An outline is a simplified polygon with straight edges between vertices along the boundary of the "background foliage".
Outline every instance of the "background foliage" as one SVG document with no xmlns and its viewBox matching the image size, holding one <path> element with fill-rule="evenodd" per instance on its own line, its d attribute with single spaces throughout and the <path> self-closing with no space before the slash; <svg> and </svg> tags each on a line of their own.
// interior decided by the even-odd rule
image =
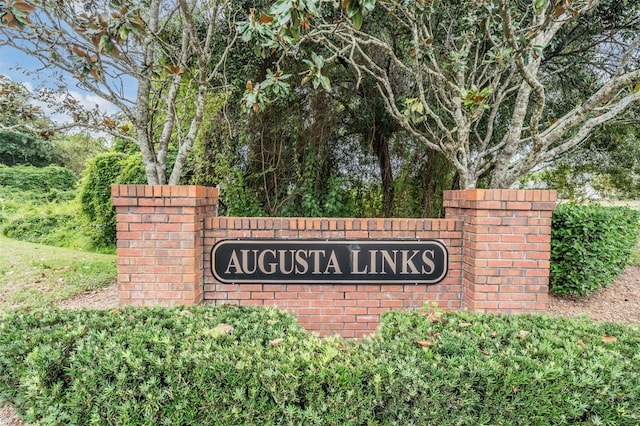
<svg viewBox="0 0 640 426">
<path fill-rule="evenodd" d="M 534 181 L 543 182 L 550 189 L 556 189 L 560 198 L 577 202 L 583 202 L 589 199 L 612 199 L 635 200 L 640 199 L 640 140 L 638 126 L 628 125 L 608 125 L 590 137 L 589 144 L 574 150 L 568 155 L 563 156 L 544 170 L 534 174 Z"/>
<path fill-rule="evenodd" d="M 55 192 L 73 191 L 78 179 L 77 175 L 72 171 L 63 167 L 51 166 L 41 168 L 30 166 L 25 166 L 9 167 L 0 165 L 0 185 L 11 190 L 23 192 L 37 192 L 43 195 L 51 194 Z"/>
<path fill-rule="evenodd" d="M 4 130 L 0 129 L 0 163 L 8 166 L 19 165 L 31 165 L 39 167 L 44 167 L 56 162 L 58 159 L 52 147 L 51 142 L 43 139 L 31 132 L 23 132 L 12 130 Z"/>
</svg>

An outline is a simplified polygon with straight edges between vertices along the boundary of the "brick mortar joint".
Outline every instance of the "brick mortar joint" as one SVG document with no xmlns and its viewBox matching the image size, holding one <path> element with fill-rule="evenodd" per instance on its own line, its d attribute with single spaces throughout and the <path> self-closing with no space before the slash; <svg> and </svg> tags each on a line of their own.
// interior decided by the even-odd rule
<svg viewBox="0 0 640 426">
<path fill-rule="evenodd" d="M 111 186 L 111 194 L 113 198 L 130 198 L 147 199 L 151 198 L 155 199 L 178 198 L 203 199 L 213 199 L 217 200 L 219 196 L 219 191 L 218 187 L 208 187 L 200 185 L 131 185 L 115 184 Z"/>
</svg>

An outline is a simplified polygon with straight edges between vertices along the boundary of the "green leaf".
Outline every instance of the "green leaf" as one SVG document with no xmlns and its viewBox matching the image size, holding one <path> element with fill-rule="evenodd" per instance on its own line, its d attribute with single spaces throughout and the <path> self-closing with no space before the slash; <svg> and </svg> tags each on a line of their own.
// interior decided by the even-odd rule
<svg viewBox="0 0 640 426">
<path fill-rule="evenodd" d="M 547 3 L 548 0 L 535 0 L 534 7 L 534 8 L 537 14 L 538 13 L 544 9 L 546 7 Z"/>
<path fill-rule="evenodd" d="M 306 11 L 310 13 L 315 16 L 318 16 L 318 12 L 315 0 L 307 0 L 304 4 Z"/>
<path fill-rule="evenodd" d="M 323 57 L 318 55 L 314 52 L 312 52 L 312 58 L 314 66 L 319 70 L 324 66 L 324 59 Z"/>
<path fill-rule="evenodd" d="M 362 0 L 362 4 L 365 10 L 366 10 L 369 12 L 373 11 L 375 7 L 375 0 Z"/>
<path fill-rule="evenodd" d="M 290 0 L 278 0 L 271 8 L 269 14 L 273 16 L 274 15 L 281 15 L 287 13 L 289 13 L 293 7 L 292 1 Z"/>
<path fill-rule="evenodd" d="M 361 12 L 361 9 L 360 4 L 357 0 L 353 0 L 351 1 L 350 1 L 346 9 L 346 11 L 347 17 L 352 18 L 359 12 Z"/>
<path fill-rule="evenodd" d="M 362 26 L 363 22 L 363 17 L 361 12 L 359 11 L 353 16 L 352 21 L 353 25 L 356 30 L 360 30 Z"/>
<path fill-rule="evenodd" d="M 244 21 L 239 23 L 238 22 L 237 31 L 240 34 L 241 38 L 244 42 L 248 42 L 252 39 L 253 33 L 252 34 L 252 29 L 249 22 L 248 21 Z"/>
<path fill-rule="evenodd" d="M 122 41 L 126 40 L 129 32 L 127 28 L 124 26 L 122 26 L 119 31 L 118 34 L 120 38 Z"/>
<path fill-rule="evenodd" d="M 331 91 L 331 86 L 329 78 L 327 76 L 321 75 L 319 78 L 321 84 L 324 89 L 329 92 Z"/>
</svg>

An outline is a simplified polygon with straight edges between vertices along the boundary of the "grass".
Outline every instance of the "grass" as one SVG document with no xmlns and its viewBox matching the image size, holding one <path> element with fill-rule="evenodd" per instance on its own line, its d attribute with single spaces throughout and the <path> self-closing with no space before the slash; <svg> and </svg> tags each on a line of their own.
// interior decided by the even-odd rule
<svg viewBox="0 0 640 426">
<path fill-rule="evenodd" d="M 45 307 L 86 291 L 98 289 L 114 283 L 116 278 L 116 256 L 110 255 L 91 253 L 18 241 L 0 237 L 0 304 L 0 312 L 21 308 L 30 308 Z"/>
</svg>

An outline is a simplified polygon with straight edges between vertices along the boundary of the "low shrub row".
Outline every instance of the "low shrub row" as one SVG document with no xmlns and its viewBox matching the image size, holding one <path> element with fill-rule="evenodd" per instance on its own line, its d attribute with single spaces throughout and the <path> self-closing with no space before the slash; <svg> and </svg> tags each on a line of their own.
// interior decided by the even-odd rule
<svg viewBox="0 0 640 426">
<path fill-rule="evenodd" d="M 148 425 L 243 424 L 368 425 L 597 424 L 640 425 L 640 328 L 540 316 L 487 316 L 476 314 L 420 311 L 387 313 L 376 335 L 359 342 L 345 342 L 338 338 L 320 338 L 302 331 L 292 316 L 277 310 L 225 306 L 163 309 L 119 309 L 108 311 L 44 311 L 13 313 L 0 319 L 0 395 L 18 406 L 27 421 L 35 425 L 92 424 Z"/>
<path fill-rule="evenodd" d="M 553 212 L 550 275 L 551 292 L 558 295 L 587 296 L 611 284 L 618 275 L 622 273 L 638 243 L 640 232 L 640 211 L 624 207 L 605 207 L 589 205 L 561 205 Z"/>
<path fill-rule="evenodd" d="M 1 203 L 5 209 L 0 212 L 0 232 L 5 236 L 17 240 L 59 247 L 64 247 L 88 251 L 112 252 L 116 250 L 110 246 L 100 246 L 96 244 L 95 230 L 80 213 L 77 200 L 71 200 L 67 202 L 49 202 L 45 203 L 33 202 L 22 203 L 14 199 L 9 199 Z"/>
</svg>

